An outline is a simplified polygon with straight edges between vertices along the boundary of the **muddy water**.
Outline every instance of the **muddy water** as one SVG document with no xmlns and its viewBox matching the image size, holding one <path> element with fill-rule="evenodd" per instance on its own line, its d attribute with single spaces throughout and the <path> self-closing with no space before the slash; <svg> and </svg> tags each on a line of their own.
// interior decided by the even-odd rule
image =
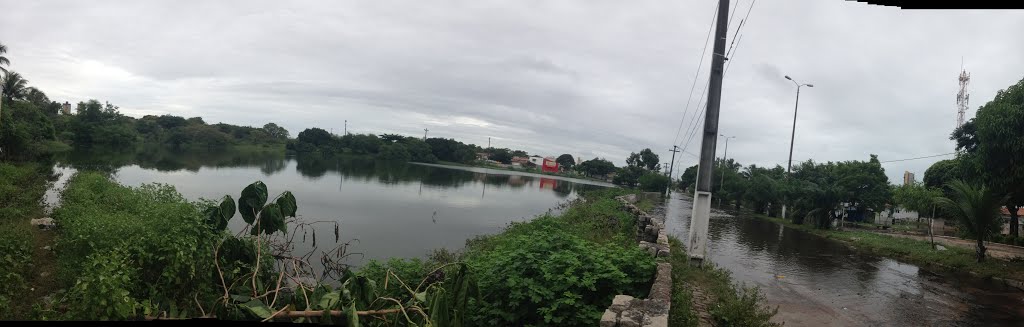
<svg viewBox="0 0 1024 327">
<path fill-rule="evenodd" d="M 730 271 L 735 281 L 759 287 L 767 297 L 767 304 L 780 309 L 774 319 L 788 326 L 1024 326 L 1024 292 L 994 284 L 937 275 L 910 264 L 884 258 L 856 254 L 842 244 L 756 218 L 734 217 L 724 212 L 713 210 L 709 231 L 709 257 L 713 263 Z M 692 206 L 688 200 L 674 193 L 667 205 L 667 227 L 671 233 L 685 242 Z"/>
</svg>

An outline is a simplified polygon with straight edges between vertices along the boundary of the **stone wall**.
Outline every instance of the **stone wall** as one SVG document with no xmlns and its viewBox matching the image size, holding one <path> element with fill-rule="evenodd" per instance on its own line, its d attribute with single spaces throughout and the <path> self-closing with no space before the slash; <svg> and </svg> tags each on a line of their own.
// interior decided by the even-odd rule
<svg viewBox="0 0 1024 327">
<path fill-rule="evenodd" d="M 601 317 L 600 327 L 611 327 L 620 326 L 624 327 L 645 326 L 668 326 L 668 316 L 671 300 L 671 265 L 667 262 L 659 261 L 655 278 L 647 299 L 639 299 L 626 295 L 617 295 Z M 651 214 L 638 208 L 635 204 L 639 199 L 636 194 L 617 197 L 623 204 L 626 210 L 637 217 L 638 225 L 638 245 L 653 256 L 660 258 L 669 256 L 669 245 L 665 228 L 665 214 Z M 661 201 L 661 195 L 656 192 L 648 192 L 641 195 L 645 199 Z"/>
</svg>

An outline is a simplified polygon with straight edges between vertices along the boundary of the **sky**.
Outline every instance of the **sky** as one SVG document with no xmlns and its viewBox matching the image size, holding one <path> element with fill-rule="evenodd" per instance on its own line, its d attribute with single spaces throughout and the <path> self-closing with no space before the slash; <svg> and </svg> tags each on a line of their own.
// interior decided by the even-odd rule
<svg viewBox="0 0 1024 327">
<path fill-rule="evenodd" d="M 686 150 L 677 157 L 676 173 L 697 163 L 703 122 L 691 139 L 688 132 L 705 99 L 711 48 L 707 41 L 717 1 L 503 0 L 445 1 L 33 1 L 1 0 L 0 43 L 7 45 L 11 67 L 54 100 L 76 103 L 90 99 L 112 102 L 130 116 L 170 114 L 232 124 L 258 126 L 273 121 L 295 134 L 311 126 L 341 134 L 347 124 L 349 133 L 387 133 L 448 138 L 481 145 L 525 150 L 533 154 L 602 157 L 622 166 L 630 153 L 651 147 L 667 164 L 673 143 Z M 901 183 L 904 170 L 915 173 L 919 181 L 930 164 L 950 156 L 891 162 L 885 161 L 952 153 L 955 144 L 947 138 L 956 124 L 956 96 L 961 65 L 971 73 L 969 120 L 976 109 L 1024 76 L 1024 42 L 1016 42 L 1024 28 L 1024 11 L 909 10 L 836 0 L 748 1 L 732 1 L 728 43 L 733 45 L 723 83 L 719 133 L 730 136 L 728 156 L 744 165 L 786 166 L 797 86 L 782 76 L 815 86 L 801 88 L 792 161 L 864 160 L 877 153 L 892 183 Z M 720 136 L 716 152 L 722 157 L 725 146 Z"/>
</svg>

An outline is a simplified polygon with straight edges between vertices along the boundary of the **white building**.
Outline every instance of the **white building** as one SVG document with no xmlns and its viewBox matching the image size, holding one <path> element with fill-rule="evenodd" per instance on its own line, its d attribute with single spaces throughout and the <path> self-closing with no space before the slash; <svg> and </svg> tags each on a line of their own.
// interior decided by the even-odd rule
<svg viewBox="0 0 1024 327">
<path fill-rule="evenodd" d="M 540 156 L 536 155 L 533 155 L 529 157 L 529 162 L 530 162 L 538 166 L 540 166 L 543 164 L 544 158 Z"/>
<path fill-rule="evenodd" d="M 890 218 L 889 213 L 888 207 L 880 212 L 875 213 L 875 224 L 879 224 L 888 225 L 892 224 L 893 219 L 898 220 L 915 220 L 920 217 L 919 213 L 901 207 L 897 207 L 893 212 Z"/>
</svg>

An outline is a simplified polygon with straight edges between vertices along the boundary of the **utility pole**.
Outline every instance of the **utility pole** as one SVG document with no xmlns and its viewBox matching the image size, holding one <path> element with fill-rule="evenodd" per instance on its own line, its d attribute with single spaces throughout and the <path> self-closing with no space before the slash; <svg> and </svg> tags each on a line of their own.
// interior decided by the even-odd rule
<svg viewBox="0 0 1024 327">
<path fill-rule="evenodd" d="M 665 192 L 666 196 L 669 194 L 672 187 L 672 183 L 673 179 L 672 176 L 674 167 L 675 157 L 676 153 L 680 151 L 677 145 L 673 145 L 673 149 L 669 151 L 672 152 L 672 159 L 670 163 L 669 172 L 668 177 L 669 175 L 669 183 L 668 187 Z"/>
<path fill-rule="evenodd" d="M 347 120 L 345 120 L 344 135 L 348 135 L 347 132 Z"/>
<path fill-rule="evenodd" d="M 727 160 L 728 156 L 727 157 L 728 143 L 729 139 L 735 138 L 735 136 L 725 137 L 725 146 L 723 157 L 723 161 L 721 169 L 722 171 L 719 191 L 722 192 L 724 189 L 724 178 Z M 722 208 L 722 199 L 723 198 L 719 197 L 719 207 Z M 724 136 L 726 135 L 719 134 L 719 136 Z"/>
<path fill-rule="evenodd" d="M 719 116 L 725 55 L 725 46 L 728 29 L 729 0 L 719 0 L 712 60 L 709 90 L 699 166 L 690 224 L 688 243 L 688 251 L 691 264 L 701 265 L 706 257 L 706 245 L 711 207 L 712 185 L 712 169 L 718 132 Z"/>
<path fill-rule="evenodd" d="M 429 131 L 426 127 L 424 130 L 425 134 L 424 135 L 424 142 L 427 138 L 427 132 Z"/>
<path fill-rule="evenodd" d="M 488 148 L 491 148 L 491 137 L 488 137 Z"/>
</svg>

